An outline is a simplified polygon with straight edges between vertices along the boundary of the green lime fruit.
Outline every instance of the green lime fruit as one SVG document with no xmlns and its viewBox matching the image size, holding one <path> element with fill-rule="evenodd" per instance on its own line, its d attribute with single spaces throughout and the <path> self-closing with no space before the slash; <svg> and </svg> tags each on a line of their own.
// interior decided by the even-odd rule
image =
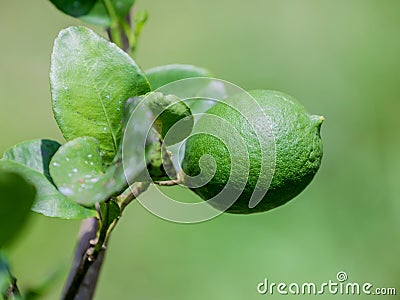
<svg viewBox="0 0 400 300">
<path fill-rule="evenodd" d="M 234 183 L 229 187 L 239 186 L 242 181 L 243 190 L 235 191 L 241 196 L 225 211 L 230 213 L 247 214 L 266 211 L 281 206 L 302 192 L 311 181 L 319 168 L 323 154 L 320 133 L 320 128 L 324 118 L 321 116 L 309 115 L 303 106 L 294 98 L 281 92 L 266 90 L 254 90 L 249 93 L 257 103 L 248 103 L 250 99 L 247 94 L 240 94 L 229 97 L 223 102 L 219 102 L 207 111 L 197 122 L 196 128 L 207 128 L 207 133 L 200 133 L 192 135 L 187 141 L 182 167 L 186 177 L 186 183 L 190 186 L 190 178 L 202 175 L 212 178 L 201 187 L 191 187 L 193 191 L 203 199 L 208 200 L 214 197 L 224 190 L 229 180 Z M 226 128 L 225 121 L 232 125 L 240 135 L 244 143 L 248 162 L 249 170 L 243 170 L 243 164 L 234 162 L 244 161 L 242 152 L 235 149 L 229 149 L 222 141 L 232 139 L 231 133 Z M 275 158 L 274 169 L 267 172 L 262 172 L 262 148 L 263 140 L 269 143 L 276 143 L 267 148 L 267 158 Z M 256 206 L 248 205 L 256 186 L 258 191 L 264 188 L 266 192 Z M 208 172 L 207 169 L 213 169 L 209 163 L 200 168 L 200 158 L 204 156 L 212 156 L 215 164 L 214 170 Z M 211 205 L 218 209 L 225 206 L 221 203 L 209 201 Z M 262 134 L 255 134 L 252 124 L 261 129 Z M 233 107 L 246 109 L 245 116 Z M 260 107 L 264 113 L 264 118 L 259 117 Z M 235 175 L 232 179 L 231 170 L 238 170 Z M 219 117 L 225 122 L 218 122 Z M 218 117 L 209 119 L 210 115 Z M 250 118 L 254 115 L 254 119 L 249 122 Z"/>
</svg>

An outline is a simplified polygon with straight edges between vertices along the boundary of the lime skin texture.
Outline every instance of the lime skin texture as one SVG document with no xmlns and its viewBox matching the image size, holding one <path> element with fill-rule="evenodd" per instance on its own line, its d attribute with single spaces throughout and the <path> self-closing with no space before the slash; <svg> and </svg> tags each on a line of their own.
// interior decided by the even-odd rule
<svg viewBox="0 0 400 300">
<path fill-rule="evenodd" d="M 256 115 L 257 110 L 262 109 L 266 117 L 256 119 L 257 126 L 261 126 L 263 134 L 256 135 L 250 121 L 238 111 L 222 102 L 216 104 L 205 113 L 225 120 L 234 127 L 243 139 L 247 150 L 243 159 L 243 152 L 228 148 L 222 141 L 229 138 L 221 123 L 214 119 L 202 117 L 198 120 L 197 125 L 208 129 L 207 133 L 198 133 L 188 138 L 182 163 L 182 168 L 187 178 L 200 175 L 211 178 L 208 182 L 200 187 L 190 188 L 205 201 L 211 199 L 220 193 L 230 179 L 234 186 L 246 186 L 240 191 L 232 191 L 240 194 L 237 200 L 225 211 L 229 213 L 247 214 L 267 211 L 285 204 L 304 190 L 314 177 L 320 166 L 323 153 L 323 148 L 320 133 L 321 125 L 324 119 L 322 116 L 310 115 L 302 105 L 294 98 L 281 92 L 269 90 L 256 90 L 248 92 L 258 104 L 246 103 L 249 98 L 241 94 L 228 97 L 225 102 L 234 106 L 246 109 L 246 116 Z M 273 169 L 266 172 L 261 172 L 262 154 L 260 139 L 266 139 L 275 144 L 267 148 L 267 159 L 274 159 Z M 264 189 L 266 193 L 255 207 L 250 207 L 249 201 L 258 182 L 257 190 Z M 208 172 L 206 167 L 200 168 L 200 158 L 205 155 L 213 157 L 216 165 L 212 171 Z M 242 164 L 232 165 L 231 161 L 240 161 L 246 158 L 250 166 L 249 170 L 241 170 Z M 209 204 L 218 209 L 226 209 L 222 203 L 211 200 Z M 231 173 L 232 168 L 240 171 Z M 188 187 L 191 179 L 187 179 Z"/>
</svg>

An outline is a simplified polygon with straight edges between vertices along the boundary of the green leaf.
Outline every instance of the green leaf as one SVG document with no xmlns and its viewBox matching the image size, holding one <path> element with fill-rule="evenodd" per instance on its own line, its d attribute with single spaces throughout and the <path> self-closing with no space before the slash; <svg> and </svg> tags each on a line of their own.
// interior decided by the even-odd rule
<svg viewBox="0 0 400 300">
<path fill-rule="evenodd" d="M 84 136 L 94 137 L 99 143 L 103 161 L 106 165 L 111 163 L 117 151 L 121 136 L 121 120 L 125 101 L 130 97 L 143 94 L 149 91 L 149 84 L 144 74 L 131 58 L 114 44 L 107 41 L 85 27 L 71 27 L 61 31 L 55 42 L 52 56 L 50 77 L 53 102 L 53 109 L 56 120 L 63 134 L 67 141 Z"/>
<path fill-rule="evenodd" d="M 74 17 L 77 17 L 88 14 L 91 10 L 95 4 L 97 0 L 50 0 L 59 10 L 66 14 L 70 15 Z"/>
<path fill-rule="evenodd" d="M 39 172 L 44 174 L 51 183 L 52 181 L 49 171 L 49 167 L 50 161 L 55 152 L 59 149 L 60 145 L 58 142 L 50 140 L 42 139 L 36 139 L 38 140 L 27 141 L 19 144 L 7 150 L 4 154 L 2 160 L 9 160 L 17 162 Z"/>
<path fill-rule="evenodd" d="M 99 145 L 95 139 L 90 137 L 79 137 L 63 145 L 53 157 L 50 166 L 50 172 L 53 179 L 59 190 L 63 195 L 76 202 L 85 205 L 91 205 L 97 202 L 106 200 L 108 195 L 108 185 L 110 178 L 107 178 L 103 172 L 103 165 L 99 149 Z"/>
<path fill-rule="evenodd" d="M 34 201 L 36 193 L 35 188 L 19 175 L 14 173 L 6 172 L 0 172 L 0 227 L 3 230 L 0 230 L 0 248 L 4 246 L 8 242 L 19 232 L 28 216 Z"/>
<path fill-rule="evenodd" d="M 132 97 L 126 102 L 123 120 L 123 142 L 120 146 L 120 150 L 116 158 L 120 166 L 115 171 L 116 174 L 124 174 L 127 180 L 131 185 L 135 180 L 139 181 L 148 180 L 148 177 L 144 178 L 143 173 L 153 158 L 153 153 L 155 153 L 159 147 L 161 137 L 158 132 L 151 127 L 155 116 L 147 103 L 143 102 L 143 97 Z M 114 177 L 122 176 L 120 175 L 115 175 Z"/>
<path fill-rule="evenodd" d="M 178 80 L 195 77 L 213 77 L 213 74 L 209 70 L 199 67 L 191 65 L 177 64 L 170 64 L 172 65 L 167 65 L 155 67 L 150 69 L 146 71 L 146 75 L 150 83 L 150 85 L 153 91 L 167 84 Z"/>
<path fill-rule="evenodd" d="M 162 162 L 169 164 L 167 157 L 162 158 L 162 154 L 166 155 L 166 151 L 161 151 L 161 137 L 152 127 L 152 121 L 154 117 L 154 108 L 150 110 L 150 101 L 146 103 L 141 103 L 142 98 L 137 97 L 127 100 L 123 120 L 124 139 L 111 165 L 104 171 L 102 159 L 96 139 L 89 137 L 83 137 L 77 138 L 63 145 L 52 158 L 50 166 L 50 173 L 61 194 L 80 204 L 90 206 L 97 202 L 102 202 L 121 193 L 137 180 L 146 180 L 150 179 L 143 172 L 148 165 L 151 177 L 165 178 Z M 166 103 L 175 105 L 175 101 Z"/>
<path fill-rule="evenodd" d="M 205 95 L 209 95 L 213 98 L 218 99 L 223 99 L 227 97 L 227 93 L 223 84 L 220 82 L 212 80 L 206 80 L 192 81 L 189 83 L 184 83 L 173 85 L 163 86 L 173 82 L 185 79 L 199 77 L 213 77 L 213 74 L 209 70 L 199 67 L 191 65 L 175 64 L 167 65 L 155 67 L 146 71 L 146 75 L 150 83 L 152 90 L 156 90 L 165 94 L 173 94 L 183 99 L 190 108 L 193 114 L 203 113 L 213 106 L 217 102 L 203 97 Z M 187 100 L 185 99 L 196 98 L 192 100 Z"/>
<path fill-rule="evenodd" d="M 146 152 L 151 151 L 155 141 L 151 139 L 154 136 L 147 137 L 149 128 L 151 128 L 151 121 L 152 113 L 148 106 L 144 106 L 137 107 L 139 98 L 135 97 L 130 99 L 126 102 L 122 121 L 123 133 L 128 132 L 124 137 L 124 141 L 120 143 L 119 150 L 116 155 L 112 164 L 103 172 L 99 146 L 95 139 L 88 137 L 83 137 L 73 140 L 62 146 L 52 159 L 50 170 L 52 177 L 62 193 L 74 201 L 86 205 L 92 205 L 97 202 L 102 202 L 117 194 L 119 194 L 126 190 L 143 171 L 146 167 L 148 161 L 146 161 Z M 129 120 L 135 110 L 135 119 L 133 123 Z M 146 141 L 142 147 L 141 141 Z M 123 151 L 124 153 L 124 163 L 123 160 Z"/>
<path fill-rule="evenodd" d="M 169 179 L 168 174 L 175 179 L 176 175 L 175 169 L 163 144 L 161 135 L 152 127 L 157 115 L 151 107 L 151 101 L 143 97 L 136 97 L 128 100 L 125 111 L 124 122 L 124 139 L 122 151 L 120 153 L 122 158 L 123 153 L 123 163 L 125 174 L 128 178 L 133 178 L 138 181 L 149 182 L 153 180 L 165 180 Z M 140 174 L 132 172 L 141 171 Z"/>
<path fill-rule="evenodd" d="M 99 146 L 96 140 L 90 137 L 82 137 L 73 140 L 63 145 L 53 157 L 50 166 L 50 172 L 53 179 L 59 190 L 62 194 L 79 203 L 85 204 L 93 197 L 95 193 L 99 193 L 97 185 L 98 183 L 104 176 L 101 156 L 99 150 Z"/>
<path fill-rule="evenodd" d="M 108 27 L 111 25 L 111 20 L 104 5 L 103 1 L 98 1 L 90 12 L 79 19 L 87 23 Z M 113 5 L 116 13 L 120 20 L 126 17 L 130 11 L 131 7 L 135 4 L 135 0 L 112 0 L 110 1 Z"/>
<path fill-rule="evenodd" d="M 145 23 L 147 22 L 148 18 L 148 12 L 145 10 L 141 11 L 139 11 L 135 12 L 134 19 L 134 28 L 135 26 L 134 33 L 137 38 L 140 34 Z"/>
<path fill-rule="evenodd" d="M 192 130 L 194 122 L 190 108 L 182 101 L 177 97 L 173 95 L 164 95 L 158 92 L 153 92 L 145 97 L 149 104 L 149 106 L 156 118 L 154 126 L 164 140 L 167 145 L 172 145 L 177 143 L 189 136 Z"/>
<path fill-rule="evenodd" d="M 134 162 L 125 165 L 125 170 L 122 161 L 122 148 L 118 153 L 113 163 L 103 173 L 102 161 L 99 149 L 99 145 L 95 139 L 90 137 L 81 137 L 67 143 L 60 148 L 58 152 L 54 155 L 50 165 L 50 173 L 59 190 L 63 195 L 76 202 L 83 205 L 90 206 L 98 202 L 102 202 L 123 192 L 143 170 L 146 164 L 137 163 L 140 159 L 144 160 L 145 150 L 135 145 L 131 145 L 128 152 L 131 156 L 130 159 L 133 159 L 132 155 L 136 156 Z M 137 142 L 135 132 L 132 132 L 132 135 Z"/>
<path fill-rule="evenodd" d="M 146 155 L 147 169 L 138 177 L 142 182 L 163 181 L 177 178 L 176 170 L 170 157 L 170 155 L 162 141 L 161 135 L 160 137 L 158 133 L 153 133 L 151 137 L 154 140 L 151 146 L 147 148 Z"/>
<path fill-rule="evenodd" d="M 51 158 L 60 146 L 57 142 L 48 140 L 35 140 L 22 143 L 8 150 L 0 161 L 0 170 L 17 173 L 36 188 L 36 197 L 32 210 L 43 215 L 51 217 L 56 217 L 66 219 L 81 219 L 96 216 L 96 211 L 85 208 L 71 201 L 62 195 L 52 183 L 49 173 L 49 165 Z"/>
</svg>

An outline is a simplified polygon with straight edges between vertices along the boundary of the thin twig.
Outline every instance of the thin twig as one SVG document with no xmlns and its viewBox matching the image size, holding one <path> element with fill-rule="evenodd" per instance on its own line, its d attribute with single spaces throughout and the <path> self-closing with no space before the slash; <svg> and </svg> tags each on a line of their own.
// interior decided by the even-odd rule
<svg viewBox="0 0 400 300">
<path fill-rule="evenodd" d="M 176 173 L 176 178 L 177 179 L 173 179 L 165 181 L 154 181 L 154 184 L 156 184 L 160 186 L 170 186 L 179 185 L 184 183 L 183 178 L 184 178 L 183 173 L 183 171 Z M 171 160 L 170 156 L 166 157 L 171 161 Z M 171 162 L 171 164 L 173 168 L 173 164 Z M 165 155 L 164 158 L 165 159 L 166 159 Z M 173 170 L 176 172 L 175 169 Z"/>
<path fill-rule="evenodd" d="M 141 182 L 139 182 L 134 184 L 128 189 L 119 197 L 118 196 L 118 200 L 121 204 L 120 206 L 121 208 L 121 213 L 123 212 L 126 207 L 142 193 L 146 191 L 151 183 Z"/>
<path fill-rule="evenodd" d="M 154 183 L 160 186 L 170 186 L 179 185 L 181 183 L 180 179 L 174 179 L 176 180 L 160 181 L 155 181 Z"/>
<path fill-rule="evenodd" d="M 73 266 L 70 272 L 64 291 L 62 299 L 77 300 L 81 300 L 92 299 L 99 273 L 104 257 L 104 252 L 98 254 L 96 263 L 91 259 L 90 261 L 89 258 L 88 253 L 94 246 L 92 241 L 95 240 L 98 227 L 98 221 L 95 217 L 82 221 L 78 240 L 79 240 L 78 244 L 76 248 Z M 90 272 L 88 272 L 90 267 L 91 267 Z"/>
<path fill-rule="evenodd" d="M 83 220 L 81 227 L 78 245 L 75 254 L 74 263 L 64 290 L 62 300 L 88 300 L 93 298 L 96 285 L 100 271 L 104 258 L 105 252 L 111 233 L 120 219 L 118 217 L 112 224 L 107 227 L 101 227 L 99 233 L 98 230 L 99 221 L 95 218 Z M 121 204 L 121 214 L 125 207 L 143 192 L 147 190 L 149 183 L 135 183 L 133 187 L 121 195 L 118 200 L 122 201 Z M 106 209 L 106 214 L 102 219 L 107 220 L 108 209 Z"/>
</svg>

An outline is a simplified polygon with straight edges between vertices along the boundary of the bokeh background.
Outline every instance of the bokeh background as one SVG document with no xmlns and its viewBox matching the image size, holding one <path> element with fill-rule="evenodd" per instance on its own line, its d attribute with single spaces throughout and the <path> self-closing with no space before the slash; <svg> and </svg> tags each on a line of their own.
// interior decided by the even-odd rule
<svg viewBox="0 0 400 300">
<path fill-rule="evenodd" d="M 295 96 L 313 113 L 325 115 L 322 133 L 325 154 L 322 166 L 314 181 L 301 195 L 287 205 L 266 213 L 249 216 L 222 215 L 214 220 L 194 225 L 181 225 L 164 221 L 152 215 L 136 203 L 129 207 L 112 238 L 96 296 L 96 300 L 109 299 L 258 299 L 283 297 L 278 295 L 260 296 L 255 286 L 266 277 L 273 282 L 311 282 L 320 283 L 335 279 L 338 271 L 346 271 L 351 282 L 370 282 L 379 287 L 395 287 L 400 294 L 400 183 L 400 145 L 399 122 L 400 100 L 400 2 L 369 0 L 250 0 L 246 1 L 208 0 L 137 0 L 137 8 L 149 10 L 150 18 L 144 29 L 136 59 L 143 68 L 170 63 L 189 63 L 209 68 L 220 78 L 233 82 L 246 89 L 263 88 L 280 90 Z M 61 14 L 46 0 L 0 0 L 0 152 L 23 140 L 44 137 L 63 141 L 51 113 L 48 73 L 53 40 L 60 29 L 81 22 Z M 6 251 L 22 290 L 34 286 L 56 269 L 61 269 L 61 275 L 44 299 L 58 299 L 74 249 L 79 222 L 51 219 L 32 214 L 23 232 Z M 363 296 L 339 296 L 323 295 L 318 298 L 358 298 Z M 181 198 L 195 197 L 189 192 L 177 190 Z M 400 299 L 397 294 L 388 299 Z M 155 196 L 150 191 L 146 197 Z"/>
</svg>

